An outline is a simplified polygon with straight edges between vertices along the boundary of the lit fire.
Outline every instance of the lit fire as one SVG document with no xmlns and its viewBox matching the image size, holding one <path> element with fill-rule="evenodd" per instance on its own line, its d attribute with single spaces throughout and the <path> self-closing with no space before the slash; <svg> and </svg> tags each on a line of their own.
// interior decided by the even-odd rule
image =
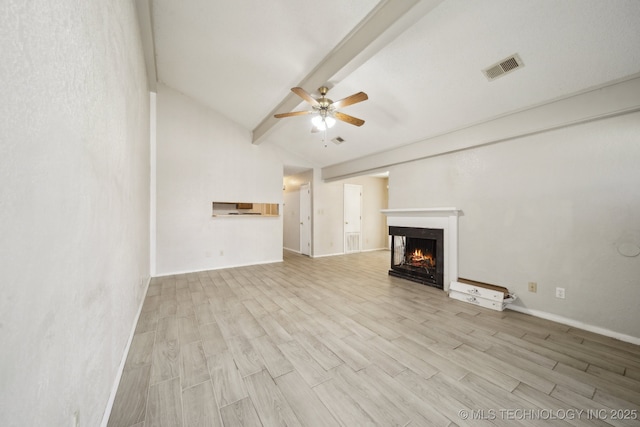
<svg viewBox="0 0 640 427">
<path fill-rule="evenodd" d="M 409 255 L 410 263 L 413 265 L 431 267 L 435 266 L 435 261 L 432 254 L 429 252 L 423 254 L 422 250 L 418 248 L 413 251 L 414 252 Z"/>
</svg>

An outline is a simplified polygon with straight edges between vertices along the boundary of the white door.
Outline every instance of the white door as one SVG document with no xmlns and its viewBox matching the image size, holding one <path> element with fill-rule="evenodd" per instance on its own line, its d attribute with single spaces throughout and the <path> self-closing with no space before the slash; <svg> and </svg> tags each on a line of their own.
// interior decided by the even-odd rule
<svg viewBox="0 0 640 427">
<path fill-rule="evenodd" d="M 300 186 L 300 253 L 309 256 L 311 255 L 311 207 L 310 184 L 308 183 Z"/>
<path fill-rule="evenodd" d="M 344 253 L 361 252 L 361 216 L 362 194 L 362 185 L 344 184 Z"/>
</svg>

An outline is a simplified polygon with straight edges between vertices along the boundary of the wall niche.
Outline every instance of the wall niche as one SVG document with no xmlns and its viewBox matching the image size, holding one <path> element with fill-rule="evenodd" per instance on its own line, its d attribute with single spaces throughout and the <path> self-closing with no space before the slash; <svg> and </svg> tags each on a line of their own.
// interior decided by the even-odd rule
<svg viewBox="0 0 640 427">
<path fill-rule="evenodd" d="M 279 216 L 279 204 L 275 203 L 234 202 L 220 202 L 214 201 L 212 204 L 212 216 L 215 217 L 238 216 L 258 216 L 275 217 Z"/>
</svg>

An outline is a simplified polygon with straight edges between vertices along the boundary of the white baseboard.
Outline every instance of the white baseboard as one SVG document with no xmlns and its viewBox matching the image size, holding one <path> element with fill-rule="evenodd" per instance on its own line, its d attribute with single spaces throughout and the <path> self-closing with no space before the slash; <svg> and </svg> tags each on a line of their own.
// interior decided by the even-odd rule
<svg viewBox="0 0 640 427">
<path fill-rule="evenodd" d="M 311 258 L 318 258 L 335 256 L 346 255 L 350 255 L 343 252 L 339 252 L 341 253 L 336 253 L 319 255 L 311 256 Z M 376 248 L 372 249 L 366 249 L 359 252 L 370 252 L 386 250 L 388 251 L 391 249 L 385 248 Z M 301 253 L 300 251 L 284 247 L 283 249 L 287 251 L 299 254 Z"/>
<path fill-rule="evenodd" d="M 336 256 L 345 255 L 345 253 L 341 252 L 339 253 L 326 254 L 318 255 L 313 255 L 310 257 L 314 258 L 318 258 L 327 257 Z"/>
<path fill-rule="evenodd" d="M 511 304 L 506 307 L 508 309 L 531 315 L 537 317 L 574 327 L 630 343 L 637 345 L 640 345 L 640 338 L 620 333 L 607 329 L 589 324 L 579 321 L 543 311 L 531 309 Z"/>
<path fill-rule="evenodd" d="M 312 256 L 312 258 L 318 258 L 336 256 L 345 255 L 349 255 L 357 253 L 370 252 L 385 250 L 391 250 L 387 248 L 378 248 L 376 249 L 369 249 L 361 250 L 360 252 L 346 253 L 342 252 L 329 254 L 317 255 Z"/>
<path fill-rule="evenodd" d="M 284 262 L 282 258 L 280 259 L 263 261 L 259 262 L 239 264 L 212 267 L 194 270 L 189 270 L 169 272 L 162 273 L 152 277 L 164 277 L 183 274 L 196 273 L 200 272 L 218 270 L 232 268 L 244 267 L 258 265 L 276 263 Z"/>
<path fill-rule="evenodd" d="M 134 320 L 128 341 L 124 350 L 114 383 L 107 404 L 100 427 L 107 427 L 117 392 L 130 348 L 145 300 L 151 280 L 151 277 L 149 277 L 146 284 L 141 302 Z"/>
</svg>

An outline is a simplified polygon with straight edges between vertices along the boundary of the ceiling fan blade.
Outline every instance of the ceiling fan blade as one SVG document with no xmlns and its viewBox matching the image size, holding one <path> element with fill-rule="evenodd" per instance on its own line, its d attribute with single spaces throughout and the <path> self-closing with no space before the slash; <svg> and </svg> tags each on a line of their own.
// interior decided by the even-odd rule
<svg viewBox="0 0 640 427">
<path fill-rule="evenodd" d="M 290 90 L 313 106 L 318 106 L 320 105 L 316 99 L 315 99 L 307 92 L 302 88 L 298 87 L 295 87 Z"/>
<path fill-rule="evenodd" d="M 342 113 L 338 112 L 334 112 L 334 117 L 339 120 L 343 121 L 356 126 L 362 126 L 365 122 L 365 121 L 355 117 Z"/>
<path fill-rule="evenodd" d="M 276 118 L 280 118 L 296 116 L 311 114 L 314 111 L 295 111 L 297 112 L 292 112 L 276 114 L 273 116 Z"/>
<path fill-rule="evenodd" d="M 337 109 L 341 108 L 360 102 L 364 101 L 368 99 L 368 95 L 362 91 L 335 102 L 331 105 Z"/>
</svg>

